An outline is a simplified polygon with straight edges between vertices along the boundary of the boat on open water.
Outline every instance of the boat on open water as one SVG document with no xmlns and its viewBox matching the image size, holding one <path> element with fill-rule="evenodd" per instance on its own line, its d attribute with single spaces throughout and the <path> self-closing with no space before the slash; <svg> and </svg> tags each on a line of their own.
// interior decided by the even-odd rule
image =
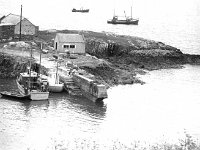
<svg viewBox="0 0 200 150">
<path fill-rule="evenodd" d="M 89 9 L 82 9 L 84 8 L 76 9 L 74 8 L 73 7 L 72 12 L 76 12 L 87 13 L 89 12 Z"/>
<path fill-rule="evenodd" d="M 107 21 L 108 24 L 118 24 L 133 25 L 138 25 L 139 19 L 134 19 L 130 17 L 126 17 L 125 19 L 118 19 L 118 16 L 113 16 L 113 18 L 112 19 Z"/>
<path fill-rule="evenodd" d="M 113 18 L 109 20 L 107 20 L 107 23 L 110 24 L 118 24 L 133 25 L 138 25 L 139 21 L 139 19 L 137 18 L 133 18 L 132 15 L 132 6 L 131 9 L 131 16 L 126 16 L 126 14 L 124 11 L 125 15 L 125 19 L 124 17 L 121 19 L 119 19 L 120 17 L 114 14 L 116 13 L 114 12 Z"/>
</svg>

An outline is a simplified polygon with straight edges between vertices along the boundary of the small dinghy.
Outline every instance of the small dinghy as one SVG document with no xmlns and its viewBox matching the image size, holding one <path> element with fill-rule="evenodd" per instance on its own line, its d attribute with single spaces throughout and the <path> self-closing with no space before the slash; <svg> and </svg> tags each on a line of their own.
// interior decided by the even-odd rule
<svg viewBox="0 0 200 150">
<path fill-rule="evenodd" d="M 20 100 L 24 100 L 24 99 L 28 100 L 31 98 L 28 96 L 24 96 L 16 92 L 12 92 L 4 91 L 2 92 L 0 92 L 0 93 L 3 97 L 12 98 L 19 99 Z"/>
</svg>

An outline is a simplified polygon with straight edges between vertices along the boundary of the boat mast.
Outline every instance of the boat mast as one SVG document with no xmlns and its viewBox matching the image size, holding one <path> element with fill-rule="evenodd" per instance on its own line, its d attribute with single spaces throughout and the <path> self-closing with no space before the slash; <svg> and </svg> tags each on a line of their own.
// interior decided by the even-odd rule
<svg viewBox="0 0 200 150">
<path fill-rule="evenodd" d="M 132 18 L 132 5 L 131 7 L 131 20 Z"/>
<path fill-rule="evenodd" d="M 57 62 L 56 73 L 56 77 L 55 84 L 58 84 L 59 83 L 58 78 L 58 60 L 57 58 Z"/>
<path fill-rule="evenodd" d="M 126 15 L 125 11 L 124 10 L 125 18 L 127 18 Z"/>
<path fill-rule="evenodd" d="M 38 77 L 40 75 L 40 71 L 41 63 L 41 52 L 43 47 L 43 43 L 41 41 L 40 50 L 40 63 L 38 73 Z"/>
<path fill-rule="evenodd" d="M 28 89 L 30 89 L 31 85 L 31 69 L 32 61 L 31 63 L 32 59 L 32 50 L 31 48 L 30 55 L 30 62 L 29 66 L 30 64 L 29 68 L 28 73 L 29 71 L 29 78 Z"/>
<path fill-rule="evenodd" d="M 21 41 L 21 33 L 22 23 L 21 25 L 22 19 L 22 6 L 21 4 L 21 8 L 20 19 L 20 30 L 19 37 L 19 41 Z"/>
</svg>

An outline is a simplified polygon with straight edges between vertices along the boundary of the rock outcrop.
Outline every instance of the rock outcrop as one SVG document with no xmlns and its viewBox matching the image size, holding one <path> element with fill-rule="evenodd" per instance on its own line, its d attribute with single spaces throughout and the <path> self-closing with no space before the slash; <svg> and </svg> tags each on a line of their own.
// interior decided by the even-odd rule
<svg viewBox="0 0 200 150">
<path fill-rule="evenodd" d="M 30 64 L 30 58 L 14 55 L 7 54 L 5 53 L 1 53 L 0 51 L 0 78 L 16 78 L 19 74 L 19 73 L 27 71 L 27 66 L 31 65 Z M 32 65 L 33 70 L 36 71 L 38 70 L 39 64 L 38 64 L 33 61 L 31 67 Z M 47 69 L 42 66 L 41 67 L 41 73 L 46 74 L 47 74 Z"/>
<path fill-rule="evenodd" d="M 43 41 L 44 45 L 44 48 L 53 47 L 53 40 L 57 32 L 68 33 L 76 33 L 83 34 L 85 38 L 86 42 L 86 52 L 95 58 L 93 63 L 82 63 L 80 67 L 81 68 L 94 75 L 95 75 L 96 79 L 108 86 L 122 84 L 144 83 L 135 76 L 138 74 L 144 74 L 146 69 L 147 70 L 174 68 L 179 68 L 186 64 L 193 64 L 200 65 L 200 55 L 194 55 L 184 54 L 178 49 L 160 42 L 145 39 L 137 37 L 130 36 L 118 35 L 111 33 L 101 32 L 83 31 L 63 30 L 61 31 L 52 32 L 44 31 L 40 31 L 37 38 L 32 41 L 28 41 L 31 49 L 39 49 L 38 41 Z M 28 58 L 23 57 L 11 56 L 6 55 L 2 52 L 0 55 L 0 77 L 14 77 L 21 72 L 25 71 L 28 62 Z M 45 72 L 45 68 L 41 69 Z M 25 43 L 22 44 L 26 45 Z"/>
</svg>

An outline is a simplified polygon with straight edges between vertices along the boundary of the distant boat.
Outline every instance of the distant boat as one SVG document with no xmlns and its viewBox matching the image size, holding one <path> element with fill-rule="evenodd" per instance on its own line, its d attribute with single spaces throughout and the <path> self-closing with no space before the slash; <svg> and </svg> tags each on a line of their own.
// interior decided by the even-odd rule
<svg viewBox="0 0 200 150">
<path fill-rule="evenodd" d="M 72 11 L 73 12 L 78 12 L 85 13 L 89 12 L 89 9 L 82 9 L 84 8 L 77 9 L 73 8 Z"/>
<path fill-rule="evenodd" d="M 119 24 L 134 25 L 138 25 L 139 19 L 135 19 L 131 18 L 121 19 L 122 20 L 118 19 L 118 16 L 113 16 L 113 18 L 112 19 L 107 21 L 108 24 Z"/>
<path fill-rule="evenodd" d="M 114 14 L 113 18 L 107 21 L 108 24 L 118 24 L 133 25 L 138 25 L 139 19 L 138 18 L 136 19 L 132 18 L 132 6 L 131 8 L 131 17 L 126 16 L 126 13 L 125 15 L 125 19 L 119 19 L 119 17 Z"/>
</svg>

